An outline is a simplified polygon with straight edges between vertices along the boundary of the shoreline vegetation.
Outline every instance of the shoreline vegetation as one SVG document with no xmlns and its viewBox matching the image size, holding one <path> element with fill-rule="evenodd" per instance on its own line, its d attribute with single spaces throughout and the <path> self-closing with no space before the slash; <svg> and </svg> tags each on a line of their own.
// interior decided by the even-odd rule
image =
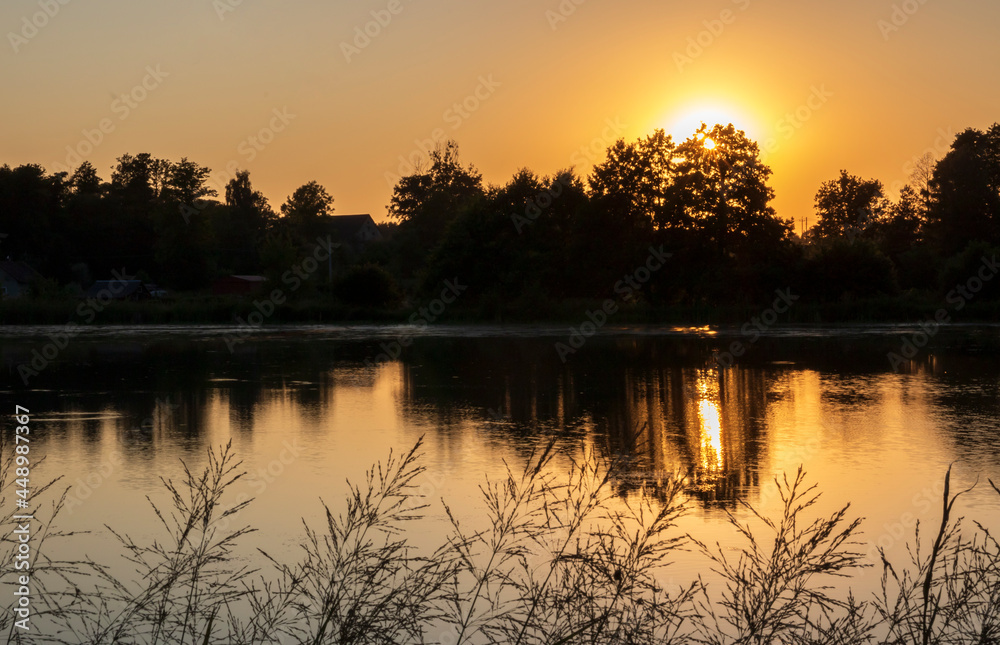
<svg viewBox="0 0 1000 645">
<path fill-rule="evenodd" d="M 258 320 L 252 315 L 261 311 L 260 303 L 266 304 L 266 298 L 192 295 L 159 300 L 110 302 L 94 315 L 80 316 L 80 307 L 87 307 L 84 299 L 62 298 L 29 298 L 0 302 L 0 325 L 106 325 L 179 324 L 183 325 L 220 324 L 260 327 L 282 324 L 337 324 L 341 323 L 404 324 L 412 322 L 415 316 L 421 323 L 480 324 L 513 323 L 523 324 L 578 323 L 590 312 L 600 311 L 607 300 L 583 299 L 558 302 L 527 302 L 528 298 L 505 304 L 492 302 L 473 307 L 454 305 L 432 320 L 418 314 L 423 303 L 417 302 L 391 307 L 370 307 L 346 304 L 331 298 L 311 298 L 264 308 L 271 314 Z M 828 324 L 875 323 L 916 324 L 935 319 L 937 311 L 952 309 L 945 300 L 922 294 L 909 294 L 902 296 L 873 298 L 838 302 L 800 302 L 780 316 L 779 324 Z M 636 324 L 674 324 L 688 326 L 717 325 L 741 325 L 760 313 L 760 308 L 747 305 L 654 305 L 647 303 L 635 303 L 628 306 L 619 306 L 607 320 L 607 325 Z M 951 323 L 1000 323 L 1000 301 L 972 301 L 951 316 Z"/>
<path fill-rule="evenodd" d="M 778 214 L 772 206 L 771 168 L 762 160 L 758 144 L 731 124 L 703 125 L 688 138 L 676 141 L 661 129 L 633 141 L 613 140 L 591 169 L 569 167 L 544 176 L 522 167 L 508 181 L 493 185 L 460 157 L 457 141 L 442 141 L 411 174 L 397 178 L 382 222 L 368 214 L 336 215 L 333 196 L 315 180 L 299 186 L 276 211 L 243 170 L 223 186 L 214 182 L 211 169 L 187 158 L 175 161 L 143 153 L 119 156 L 108 181 L 87 161 L 71 172 L 50 173 L 41 165 L 0 166 L 0 265 L 0 324 L 129 323 L 228 323 L 254 316 L 260 324 L 405 321 L 580 322 L 592 311 L 617 323 L 744 324 L 785 293 L 777 323 L 1000 321 L 1000 125 L 959 132 L 942 158 L 922 157 L 899 190 L 843 170 L 817 187 L 813 212 Z"/>
<path fill-rule="evenodd" d="M 908 544 L 909 562 L 890 561 L 880 548 L 879 590 L 867 599 L 829 585 L 837 579 L 846 580 L 866 568 L 861 519 L 852 518 L 849 505 L 826 515 L 816 513 L 820 493 L 801 470 L 774 479 L 783 512 L 768 518 L 744 502 L 742 520 L 730 514 L 730 527 L 741 543 L 735 551 L 680 533 L 676 522 L 686 512 L 684 475 L 645 482 L 637 494 L 625 495 L 620 485 L 630 465 L 592 453 L 564 454 L 552 442 L 530 454 L 522 468 L 508 466 L 506 475 L 480 485 L 480 504 L 490 525 L 480 532 L 463 525 L 442 500 L 451 528 L 432 553 L 419 551 L 409 543 L 406 528 L 426 514 L 432 503 L 414 484 L 424 471 L 420 440 L 412 449 L 371 467 L 364 481 L 347 485 L 346 503 L 324 508 L 322 523 L 301 528 L 300 551 L 280 555 L 261 552 L 253 566 L 244 557 L 254 530 L 240 522 L 239 514 L 252 500 L 233 505 L 228 491 L 244 474 L 230 444 L 210 451 L 202 471 L 183 466 L 180 480 L 163 479 L 170 503 L 153 509 L 161 523 L 158 538 L 142 544 L 107 527 L 136 573 L 133 579 L 118 579 L 110 563 L 59 560 L 57 544 L 74 536 L 54 529 L 61 501 L 54 501 L 36 543 L 32 570 L 35 631 L 30 636 L 13 628 L 13 613 L 0 613 L 0 629 L 11 643 L 224 643 L 231 645 L 277 643 L 436 643 L 452 645 L 478 643 L 667 643 L 699 645 L 799 643 L 864 644 L 996 643 L 1000 637 L 1000 544 L 984 525 L 967 526 L 955 513 L 955 503 L 966 491 L 951 491 L 951 469 L 945 474 L 939 526 L 918 525 Z M 701 552 L 713 574 L 680 584 L 663 582 L 673 554 L 682 549 Z M 0 470 L 0 497 L 8 510 L 14 476 L 14 458 L 5 442 Z M 7 535 L 2 544 L 6 580 L 16 543 Z M 568 472 L 555 464 L 570 461 Z"/>
</svg>

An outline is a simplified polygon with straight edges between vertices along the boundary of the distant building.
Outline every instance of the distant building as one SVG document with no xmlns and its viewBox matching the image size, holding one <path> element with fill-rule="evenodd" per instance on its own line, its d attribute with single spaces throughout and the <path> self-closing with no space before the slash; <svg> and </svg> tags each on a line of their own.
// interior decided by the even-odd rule
<svg viewBox="0 0 1000 645">
<path fill-rule="evenodd" d="M 141 280 L 98 280 L 86 291 L 85 298 L 106 299 L 121 301 L 135 301 L 149 299 L 151 295 Z"/>
<path fill-rule="evenodd" d="M 266 281 L 266 277 L 255 275 L 231 275 L 216 280 L 212 286 L 212 291 L 214 295 L 251 295 L 261 290 Z"/>
<path fill-rule="evenodd" d="M 333 242 L 338 242 L 359 253 L 371 242 L 381 241 L 383 237 L 370 214 L 360 214 L 358 215 L 334 215 L 324 219 L 323 229 L 330 234 Z"/>
<path fill-rule="evenodd" d="M 40 274 L 27 264 L 22 261 L 0 261 L 0 287 L 2 287 L 2 297 L 11 299 L 21 297 L 28 294 L 32 283 L 41 278 Z"/>
</svg>

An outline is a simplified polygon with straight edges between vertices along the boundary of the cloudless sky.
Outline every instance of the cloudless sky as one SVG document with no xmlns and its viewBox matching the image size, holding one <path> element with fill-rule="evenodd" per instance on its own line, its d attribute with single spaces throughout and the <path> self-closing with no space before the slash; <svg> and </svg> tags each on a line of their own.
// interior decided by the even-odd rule
<svg viewBox="0 0 1000 645">
<path fill-rule="evenodd" d="M 842 0 L 838 2 L 771 0 L 652 1 L 648 0 L 366 0 L 4 0 L 0 7 L 1 164 L 40 163 L 51 171 L 89 158 L 106 181 L 118 155 L 145 152 L 176 161 L 183 156 L 213 169 L 224 186 L 227 166 L 245 168 L 276 209 L 301 184 L 316 179 L 334 195 L 336 213 L 367 213 L 384 220 L 394 178 L 434 135 L 458 140 L 463 161 L 474 163 L 489 183 L 502 184 L 521 166 L 545 175 L 573 165 L 585 176 L 616 136 L 632 140 L 662 127 L 681 140 L 696 130 L 698 120 L 732 122 L 760 144 L 763 158 L 772 168 L 778 214 L 785 218 L 813 218 L 813 197 L 821 182 L 835 178 L 842 168 L 899 189 L 914 159 L 929 150 L 943 156 L 955 134 L 968 127 L 985 128 L 1000 119 L 1000 4 L 993 0 Z M 369 41 L 355 38 L 367 28 Z"/>
</svg>

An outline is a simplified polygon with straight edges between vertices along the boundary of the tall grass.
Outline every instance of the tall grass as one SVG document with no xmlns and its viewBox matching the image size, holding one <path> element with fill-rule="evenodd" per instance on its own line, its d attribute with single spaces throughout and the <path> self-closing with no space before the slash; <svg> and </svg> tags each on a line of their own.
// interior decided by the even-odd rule
<svg viewBox="0 0 1000 645">
<path fill-rule="evenodd" d="M 917 528 L 906 563 L 891 563 L 882 551 L 881 590 L 871 598 L 859 599 L 832 582 L 866 567 L 857 539 L 862 521 L 849 517 L 849 506 L 816 518 L 819 494 L 802 471 L 775 480 L 783 507 L 774 518 L 744 503 L 746 522 L 731 514 L 728 521 L 742 544 L 733 551 L 682 533 L 677 523 L 685 511 L 683 477 L 679 475 L 625 498 L 615 493 L 627 465 L 592 453 L 567 455 L 550 442 L 500 479 L 484 481 L 479 490 L 486 528 L 467 528 L 442 500 L 449 529 L 431 552 L 416 549 L 407 538 L 432 503 L 414 485 L 424 470 L 420 444 L 373 467 L 359 484 L 348 483 L 347 501 L 335 509 L 323 504 L 323 522 L 303 525 L 298 556 L 261 553 L 256 571 L 239 547 L 251 537 L 252 528 L 232 524 L 247 503 L 226 506 L 226 493 L 244 475 L 230 445 L 209 451 L 207 465 L 197 473 L 184 466 L 181 481 L 163 480 L 170 505 L 150 504 L 162 537 L 142 544 L 108 526 L 136 575 L 119 577 L 110 563 L 50 561 L 38 555 L 34 575 L 45 583 L 33 595 L 47 604 L 32 618 L 45 629 L 23 642 L 73 643 L 380 644 L 622 644 L 677 643 L 706 645 L 784 643 L 1000 643 L 1000 545 L 983 524 L 967 527 L 953 513 L 960 494 L 950 494 L 951 472 L 946 473 L 940 525 L 930 540 Z M 680 585 L 668 582 L 671 557 L 681 550 L 699 551 L 714 574 Z M 10 503 L 10 459 L 0 461 L 0 503 Z M 0 617 L 8 642 L 19 642 L 8 612 Z M 35 545 L 50 550 L 49 540 L 71 538 L 50 530 Z"/>
</svg>

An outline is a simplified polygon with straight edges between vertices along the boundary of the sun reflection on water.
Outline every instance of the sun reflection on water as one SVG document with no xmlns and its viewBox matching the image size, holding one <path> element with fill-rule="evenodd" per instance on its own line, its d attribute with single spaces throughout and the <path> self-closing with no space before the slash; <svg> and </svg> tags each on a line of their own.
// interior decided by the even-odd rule
<svg viewBox="0 0 1000 645">
<path fill-rule="evenodd" d="M 720 410 L 717 402 L 704 399 L 699 402 L 699 416 L 701 423 L 701 466 L 706 473 L 712 475 L 721 473 L 723 469 Z"/>
<path fill-rule="evenodd" d="M 725 463 L 722 442 L 722 431 L 721 410 L 718 383 L 715 374 L 711 371 L 703 371 L 698 374 L 696 384 L 698 395 L 699 448 L 699 462 L 702 480 L 708 483 L 723 475 L 725 470 Z"/>
</svg>

